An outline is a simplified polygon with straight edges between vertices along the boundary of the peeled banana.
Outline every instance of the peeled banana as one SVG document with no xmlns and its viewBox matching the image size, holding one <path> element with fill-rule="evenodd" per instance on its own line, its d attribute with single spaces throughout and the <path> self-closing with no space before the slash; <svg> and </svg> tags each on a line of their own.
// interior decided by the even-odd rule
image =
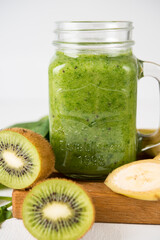
<svg viewBox="0 0 160 240">
<path fill-rule="evenodd" d="M 160 158 L 156 158 L 158 159 L 153 159 L 141 160 L 126 164 L 116 169 L 111 173 L 109 175 L 106 179 L 104 183 L 113 191 L 120 194 L 130 197 L 143 200 L 149 200 L 153 201 L 160 200 Z"/>
</svg>

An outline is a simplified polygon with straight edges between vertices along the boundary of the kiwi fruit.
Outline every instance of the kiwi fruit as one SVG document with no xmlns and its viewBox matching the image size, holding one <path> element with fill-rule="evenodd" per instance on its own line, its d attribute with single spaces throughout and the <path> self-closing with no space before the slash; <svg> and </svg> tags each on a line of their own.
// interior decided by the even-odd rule
<svg viewBox="0 0 160 240">
<path fill-rule="evenodd" d="M 27 195 L 24 201 L 22 211 L 23 221 L 25 226 L 31 234 L 39 240 L 76 240 L 81 238 L 91 227 L 94 221 L 95 215 L 95 211 L 91 200 L 87 193 L 83 189 L 80 185 L 70 180 L 64 179 L 55 178 L 53 179 L 49 179 L 42 182 L 33 187 L 31 191 Z"/>
<path fill-rule="evenodd" d="M 8 187 L 16 189 L 20 189 L 27 188 L 31 186 L 38 181 L 48 177 L 52 173 L 54 169 L 54 154 L 52 149 L 48 141 L 46 140 L 40 135 L 30 130 L 21 128 L 11 128 L 5 129 L 0 131 L 0 183 Z"/>
</svg>

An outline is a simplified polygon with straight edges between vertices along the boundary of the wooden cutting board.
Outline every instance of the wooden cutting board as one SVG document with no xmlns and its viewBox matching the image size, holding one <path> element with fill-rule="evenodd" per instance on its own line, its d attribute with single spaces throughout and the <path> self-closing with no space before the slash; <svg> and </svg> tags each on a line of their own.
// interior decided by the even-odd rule
<svg viewBox="0 0 160 240">
<path fill-rule="evenodd" d="M 129 198 L 113 192 L 106 186 L 105 186 L 103 182 L 83 182 L 75 181 L 78 183 L 83 186 L 83 187 L 88 193 L 92 199 L 95 207 L 96 213 L 96 222 L 111 223 L 125 223 L 146 224 L 160 224 L 160 201 L 146 201 Z M 24 199 L 30 190 L 13 190 L 13 217 L 21 219 L 22 217 L 22 207 Z M 65 177 L 58 173 L 53 173 L 52 177 Z M 147 158 L 147 156 L 141 154 L 140 159 Z"/>
<path fill-rule="evenodd" d="M 126 223 L 147 224 L 160 224 L 160 201 L 146 201 L 129 198 L 113 192 L 102 182 L 78 182 L 88 193 L 92 199 L 95 207 L 96 213 L 96 222 L 111 223 Z M 13 217 L 21 219 L 22 217 L 22 208 L 23 202 L 25 198 L 29 191 L 30 190 L 13 190 L 12 198 L 13 206 L 12 205 L 13 213 Z M 63 176 L 58 173 L 54 173 L 51 177 L 58 177 L 62 178 Z"/>
<path fill-rule="evenodd" d="M 151 224 L 160 224 L 160 201 L 148 201 L 138 200 L 126 197 L 112 192 L 109 188 L 105 186 L 103 182 L 79 182 L 84 188 L 88 193 L 92 199 L 95 207 L 96 213 L 96 222 L 111 223 L 130 223 Z M 28 193 L 28 191 L 14 190 L 13 193 L 13 217 L 22 219 L 22 206 L 24 199 Z"/>
</svg>

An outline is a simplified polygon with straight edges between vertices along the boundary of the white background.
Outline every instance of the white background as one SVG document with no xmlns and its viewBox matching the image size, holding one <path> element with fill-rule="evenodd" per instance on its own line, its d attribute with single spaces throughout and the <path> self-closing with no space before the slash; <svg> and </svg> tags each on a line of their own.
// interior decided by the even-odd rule
<svg viewBox="0 0 160 240">
<path fill-rule="evenodd" d="M 133 49 L 136 56 L 141 59 L 148 60 L 160 63 L 160 0 L 154 0 L 78 0 L 0 0 L 0 129 L 16 122 L 35 120 L 48 113 L 48 65 L 54 51 L 52 44 L 53 37 L 54 21 L 61 20 L 126 20 L 133 21 L 135 27 L 133 36 L 136 43 Z M 83 238 L 86 240 L 106 240 L 139 240 L 143 239 L 148 240 L 160 240 L 160 226 L 112 224 L 95 224 L 91 231 Z M 159 111 L 157 84 L 152 79 L 146 78 L 139 83 L 138 104 L 138 110 L 137 127 L 157 127 Z M 29 240 L 33 239 L 23 226 L 22 221 L 12 219 L 5 222 L 0 229 L 0 240 L 17 240 L 22 239 Z M 11 195 L 10 191 L 0 191 L 4 195 Z"/>
<path fill-rule="evenodd" d="M 6 126 L 5 113 L 6 105 L 8 109 L 12 103 L 13 108 L 9 115 L 10 123 L 17 121 L 24 121 L 33 120 L 40 116 L 48 113 L 48 67 L 50 59 L 54 52 L 52 44 L 54 26 L 54 22 L 60 20 L 128 20 L 133 21 L 134 27 L 133 37 L 135 41 L 135 46 L 133 47 L 134 53 L 137 57 L 144 60 L 148 60 L 160 63 L 160 32 L 159 28 L 160 18 L 160 0 L 66 0 L 0 0 L 0 100 L 3 109 L 0 114 L 0 128 Z M 141 81 L 138 96 L 138 127 L 155 127 L 158 122 L 158 92 L 156 82 L 146 78 Z M 17 113 L 14 108 L 20 101 L 21 105 L 21 116 L 17 117 Z M 34 114 L 30 117 L 30 110 L 27 103 L 33 103 L 33 108 L 35 108 Z"/>
</svg>

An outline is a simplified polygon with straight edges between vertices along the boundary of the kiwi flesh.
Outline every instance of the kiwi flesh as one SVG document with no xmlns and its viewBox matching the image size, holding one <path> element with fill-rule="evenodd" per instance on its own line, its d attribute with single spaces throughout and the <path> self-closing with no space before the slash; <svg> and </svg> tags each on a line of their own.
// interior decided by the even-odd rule
<svg viewBox="0 0 160 240">
<path fill-rule="evenodd" d="M 76 240 L 81 238 L 91 227 L 94 221 L 95 217 L 95 211 L 91 199 L 81 186 L 70 180 L 56 178 L 46 180 L 36 185 L 27 195 L 24 201 L 23 206 L 22 212 L 23 220 L 25 226 L 31 234 L 39 240 Z"/>
<path fill-rule="evenodd" d="M 0 183 L 8 187 L 16 189 L 20 189 L 27 188 L 31 186 L 38 181 L 42 179 L 46 178 L 53 172 L 54 168 L 54 154 L 52 149 L 48 141 L 46 140 L 40 135 L 30 130 L 21 128 L 11 128 L 9 129 L 1 130 L 0 133 Z"/>
</svg>

